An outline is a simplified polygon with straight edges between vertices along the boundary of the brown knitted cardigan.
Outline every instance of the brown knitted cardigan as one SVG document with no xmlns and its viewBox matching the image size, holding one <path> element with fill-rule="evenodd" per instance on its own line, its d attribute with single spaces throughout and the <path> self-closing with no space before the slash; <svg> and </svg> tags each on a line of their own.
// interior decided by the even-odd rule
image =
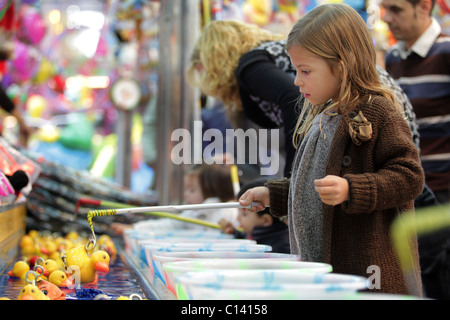
<svg viewBox="0 0 450 320">
<path fill-rule="evenodd" d="M 349 180 L 350 190 L 349 200 L 337 206 L 323 205 L 323 252 L 324 262 L 331 264 L 334 272 L 358 275 L 369 277 L 376 286 L 375 270 L 379 270 L 380 288 L 371 291 L 389 293 L 422 295 L 420 270 L 416 270 L 412 278 L 407 279 L 414 282 L 407 284 L 391 242 L 390 225 L 399 214 L 413 214 L 414 200 L 422 191 L 424 183 L 424 174 L 421 166 L 417 149 L 414 145 L 408 125 L 399 113 L 394 110 L 394 105 L 384 98 L 378 97 L 370 103 L 360 106 L 358 110 L 343 117 L 336 131 L 327 164 L 326 174 L 344 177 Z M 289 214 L 301 214 L 297 212 L 287 212 L 287 203 L 290 179 L 269 180 L 266 185 L 270 191 L 270 209 L 272 214 L 279 217 Z M 353 142 L 349 134 L 349 121 L 360 111 L 371 124 L 373 132 L 370 140 L 358 145 Z M 411 253 L 418 264 L 417 239 L 412 239 L 414 251 Z M 407 292 L 410 287 L 417 288 L 417 292 Z M 380 269 L 373 269 L 374 265 Z"/>
</svg>

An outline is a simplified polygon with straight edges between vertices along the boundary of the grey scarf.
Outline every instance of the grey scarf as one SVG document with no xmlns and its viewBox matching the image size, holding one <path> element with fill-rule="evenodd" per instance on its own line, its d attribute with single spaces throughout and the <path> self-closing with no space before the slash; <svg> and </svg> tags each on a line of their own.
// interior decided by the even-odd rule
<svg viewBox="0 0 450 320">
<path fill-rule="evenodd" d="M 291 252 L 300 255 L 303 261 L 309 261 L 322 262 L 322 202 L 318 194 L 314 189 L 314 180 L 323 178 L 326 174 L 326 167 L 335 131 L 342 116 L 328 116 L 321 113 L 314 118 L 310 129 L 304 138 L 297 152 L 293 163 L 288 202 L 289 228 Z"/>
</svg>

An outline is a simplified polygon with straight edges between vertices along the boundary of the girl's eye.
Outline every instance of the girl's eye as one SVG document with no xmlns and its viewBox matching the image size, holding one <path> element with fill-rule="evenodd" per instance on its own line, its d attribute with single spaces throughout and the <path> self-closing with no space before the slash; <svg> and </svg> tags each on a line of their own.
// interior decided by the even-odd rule
<svg viewBox="0 0 450 320">
<path fill-rule="evenodd" d="M 308 75 L 310 71 L 306 70 L 302 70 L 301 72 L 307 75 Z"/>
</svg>

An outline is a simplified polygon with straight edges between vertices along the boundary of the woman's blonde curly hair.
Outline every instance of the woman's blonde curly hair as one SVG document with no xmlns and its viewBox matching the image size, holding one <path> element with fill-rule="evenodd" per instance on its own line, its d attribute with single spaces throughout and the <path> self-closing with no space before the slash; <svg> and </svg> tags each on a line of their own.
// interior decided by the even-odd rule
<svg viewBox="0 0 450 320">
<path fill-rule="evenodd" d="M 237 116 L 242 110 L 242 104 L 235 72 L 240 58 L 243 54 L 264 42 L 269 41 L 281 40 L 285 37 L 280 34 L 276 34 L 263 29 L 255 25 L 245 23 L 233 20 L 220 20 L 211 22 L 205 26 L 193 49 L 191 56 L 191 61 L 187 71 L 187 80 L 190 85 L 200 88 L 204 94 L 220 99 L 224 104 L 230 121 L 234 124 Z"/>
</svg>

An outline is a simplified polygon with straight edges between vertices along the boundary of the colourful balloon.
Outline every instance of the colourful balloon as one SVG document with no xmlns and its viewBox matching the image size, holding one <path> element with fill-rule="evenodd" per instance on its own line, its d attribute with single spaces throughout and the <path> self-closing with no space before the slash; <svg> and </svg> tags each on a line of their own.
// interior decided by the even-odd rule
<svg viewBox="0 0 450 320">
<path fill-rule="evenodd" d="M 20 82 L 30 80 L 35 73 L 38 66 L 38 62 L 36 58 L 36 54 L 31 51 L 34 49 L 25 44 L 19 41 L 15 41 L 14 57 L 16 57 L 12 61 L 13 70 L 10 71 L 15 73 L 11 74 L 17 79 L 14 79 Z"/>
<path fill-rule="evenodd" d="M 42 58 L 41 61 L 39 69 L 33 80 L 37 84 L 41 84 L 48 80 L 52 75 L 54 72 L 54 68 L 50 61 L 46 58 Z"/>
<path fill-rule="evenodd" d="M 94 133 L 94 129 L 93 125 L 89 122 L 87 118 L 84 114 L 79 114 L 75 113 L 70 115 L 73 121 L 64 127 L 61 131 L 59 141 L 62 145 L 68 148 L 80 150 L 90 150 L 92 143 L 92 138 Z"/>
<path fill-rule="evenodd" d="M 48 143 L 52 143 L 57 142 L 60 136 L 60 129 L 57 127 L 53 125 L 43 125 L 39 130 L 37 134 L 38 138 L 43 141 Z"/>
<path fill-rule="evenodd" d="M 44 111 L 46 110 L 47 106 L 47 102 L 45 98 L 40 95 L 35 94 L 29 97 L 26 104 L 26 108 L 30 117 L 37 118 L 43 117 L 42 116 Z"/>
<path fill-rule="evenodd" d="M 26 7 L 22 8 L 20 15 L 20 26 L 18 32 L 18 36 L 24 41 L 31 43 L 32 45 L 36 45 L 40 43 L 44 37 L 46 33 L 46 26 L 44 21 L 41 15 L 38 10 L 32 7 Z"/>
<path fill-rule="evenodd" d="M 54 90 L 59 93 L 64 93 L 65 87 L 65 81 L 63 77 L 61 75 L 57 74 L 57 75 L 52 76 L 48 83 L 50 88 Z"/>
<path fill-rule="evenodd" d="M 115 171 L 115 166 L 117 150 L 117 138 L 116 134 L 111 134 L 105 137 L 97 136 L 98 139 L 92 139 L 96 141 L 93 143 L 94 149 L 94 160 L 89 171 L 93 176 L 98 177 L 114 177 Z"/>
</svg>

